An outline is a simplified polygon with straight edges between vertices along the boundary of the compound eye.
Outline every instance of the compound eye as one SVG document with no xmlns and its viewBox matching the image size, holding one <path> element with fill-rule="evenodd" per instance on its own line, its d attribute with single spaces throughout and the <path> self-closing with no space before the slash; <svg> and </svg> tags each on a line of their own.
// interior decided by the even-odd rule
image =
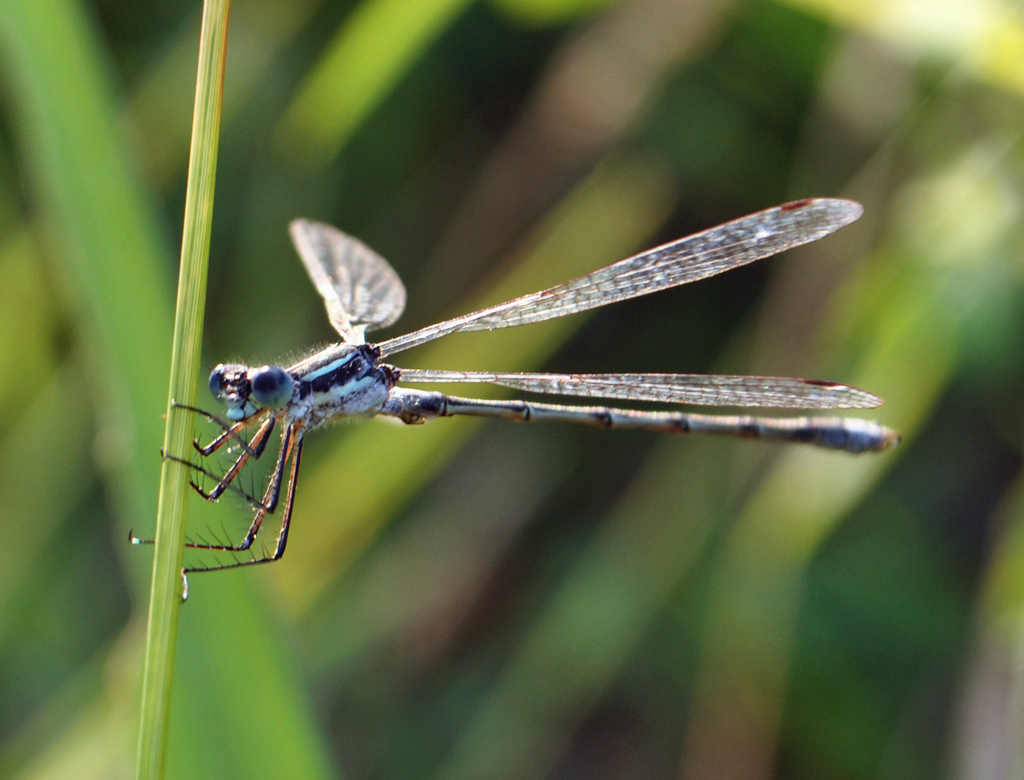
<svg viewBox="0 0 1024 780">
<path fill-rule="evenodd" d="M 209 385 L 212 395 L 219 400 L 224 400 L 224 365 L 220 364 L 212 370 L 209 379 Z"/>
<path fill-rule="evenodd" d="M 293 386 L 293 379 L 289 373 L 277 366 L 265 366 L 252 371 L 250 378 L 251 394 L 255 401 L 263 407 L 270 409 L 278 409 L 286 405 L 292 396 Z"/>
</svg>

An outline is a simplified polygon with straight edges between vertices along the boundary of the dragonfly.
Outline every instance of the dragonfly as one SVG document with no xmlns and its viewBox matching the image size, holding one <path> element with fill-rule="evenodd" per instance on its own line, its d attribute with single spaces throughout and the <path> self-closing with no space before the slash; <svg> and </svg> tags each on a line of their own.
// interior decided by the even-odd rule
<svg viewBox="0 0 1024 780">
<path fill-rule="evenodd" d="M 189 548 L 233 554 L 231 562 L 185 568 L 183 573 L 240 567 L 280 560 L 287 546 L 304 439 L 308 432 L 340 419 L 386 416 L 411 424 L 460 415 L 503 418 L 518 421 L 560 421 L 609 428 L 652 430 L 673 433 L 704 433 L 798 443 L 853 453 L 878 452 L 897 445 L 900 434 L 871 420 L 837 417 L 793 417 L 716 416 L 677 411 L 649 411 L 598 405 L 567 405 L 519 399 L 489 400 L 462 397 L 403 386 L 428 383 L 485 383 L 528 393 L 669 404 L 810 409 L 872 408 L 883 403 L 880 397 L 847 384 L 783 377 L 649 373 L 592 374 L 514 373 L 398 368 L 383 359 L 451 334 L 514 327 L 557 318 L 693 282 L 820 239 L 861 217 L 863 210 L 859 203 L 842 199 L 818 198 L 792 202 L 761 211 L 646 251 L 565 283 L 376 343 L 367 342 L 365 333 L 395 324 L 406 305 L 406 291 L 397 273 L 385 260 L 360 241 L 327 224 L 298 218 L 290 224 L 290 237 L 342 340 L 290 366 L 219 364 L 208 377 L 212 394 L 226 406 L 226 420 L 199 408 L 175 404 L 205 417 L 222 431 L 206 445 L 193 442 L 199 456 L 206 459 L 225 446 L 238 454 L 223 475 L 183 458 L 172 457 L 216 482 L 210 491 L 190 482 L 201 497 L 215 502 L 228 488 L 244 496 L 255 510 L 247 533 L 236 543 L 186 542 Z M 233 484 L 248 463 L 261 457 L 276 428 L 281 432 L 276 461 L 261 499 L 248 494 Z M 280 529 L 273 547 L 256 554 L 252 549 L 266 516 L 276 511 L 284 491 Z"/>
</svg>

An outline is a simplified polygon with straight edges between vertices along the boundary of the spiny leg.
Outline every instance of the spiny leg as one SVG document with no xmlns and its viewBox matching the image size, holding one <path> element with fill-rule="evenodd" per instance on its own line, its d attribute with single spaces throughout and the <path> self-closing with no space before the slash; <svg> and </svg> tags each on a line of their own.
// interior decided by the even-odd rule
<svg viewBox="0 0 1024 780">
<path fill-rule="evenodd" d="M 289 483 L 282 518 L 282 524 L 278 536 L 275 549 L 272 555 L 224 564 L 207 567 L 185 567 L 182 572 L 183 576 L 190 572 L 212 571 L 235 568 L 275 561 L 283 557 L 286 547 L 294 503 L 299 468 L 300 464 L 303 439 L 303 434 L 300 430 L 295 436 L 293 457 L 289 477 Z"/>
<path fill-rule="evenodd" d="M 161 456 L 165 459 L 184 465 L 220 483 L 224 480 L 220 476 L 191 461 L 169 454 L 161 449 Z M 273 507 L 266 506 L 266 496 L 263 501 L 232 484 L 228 483 L 225 487 L 246 500 L 259 512 L 273 512 Z M 154 539 L 137 537 L 131 529 L 127 538 L 132 545 L 149 545 L 154 543 Z M 186 540 L 185 546 L 214 549 L 234 549 L 234 546 L 222 545 L 194 544 Z M 200 495 L 209 500 L 213 500 L 191 479 L 189 485 Z M 274 471 L 279 471 L 283 464 L 279 463 Z M 275 492 L 273 499 L 276 503 L 277 497 Z"/>
<path fill-rule="evenodd" d="M 264 450 L 276 422 L 276 417 L 269 416 L 263 423 L 249 442 L 249 446 L 244 449 L 227 472 L 208 493 L 203 491 L 194 481 L 190 483 L 197 493 L 207 500 L 216 501 L 231 484 L 251 457 L 258 459 Z"/>
<path fill-rule="evenodd" d="M 163 458 L 188 465 L 200 473 L 213 479 L 216 484 L 210 492 L 204 490 L 194 481 L 189 480 L 191 487 L 206 500 L 216 501 L 228 487 L 246 499 L 257 508 L 265 508 L 262 502 L 242 490 L 235 488 L 232 484 L 250 457 L 259 458 L 264 450 L 276 423 L 276 418 L 269 415 L 248 443 L 243 440 L 243 450 L 226 474 L 222 476 L 216 474 L 203 467 L 186 460 L 162 451 Z M 209 450 L 212 452 L 219 448 L 228 437 L 226 433 L 219 437 L 221 443 Z M 204 450 L 194 442 L 197 450 L 202 454 Z M 255 442 L 255 447 L 250 446 Z M 193 407 L 183 407 L 189 409 Z"/>
<path fill-rule="evenodd" d="M 198 414 L 222 429 L 222 433 L 217 436 L 207 445 L 201 446 L 196 439 L 192 444 L 200 454 L 206 457 L 212 454 L 222 447 L 227 441 L 233 439 L 245 449 L 250 450 L 249 454 L 258 458 L 262 452 L 262 448 L 257 451 L 250 448 L 250 443 L 241 436 L 240 432 L 252 424 L 254 420 L 262 414 L 263 409 L 245 419 L 234 423 L 230 423 L 207 411 L 199 408 L 179 403 L 172 399 L 171 403 L 172 407 L 183 409 Z"/>
<path fill-rule="evenodd" d="M 240 432 L 247 426 L 247 422 L 243 421 L 226 428 L 208 444 L 204 446 L 200 444 L 198 439 L 193 439 L 193 446 L 203 457 L 207 457 L 217 451 L 226 443 L 233 438 L 237 442 L 246 450 L 249 446 L 248 442 L 242 437 Z M 210 415 L 210 420 L 218 423 L 223 421 L 214 419 L 215 416 Z"/>
<path fill-rule="evenodd" d="M 222 478 L 219 474 L 213 472 L 191 461 L 161 451 L 161 456 L 165 459 L 180 463 L 205 476 L 216 482 L 220 482 Z M 226 488 L 248 501 L 255 508 L 265 508 L 261 500 L 233 484 L 227 484 Z M 200 495 L 208 500 L 208 494 L 200 489 L 194 481 L 190 481 L 191 487 Z"/>
<path fill-rule="evenodd" d="M 257 536 L 266 515 L 273 512 L 278 502 L 286 463 L 296 445 L 295 431 L 297 427 L 293 424 L 285 427 L 282 433 L 281 449 L 269 484 L 263 499 L 255 513 L 249 529 L 241 542 L 235 545 L 225 544 L 211 544 L 186 542 L 185 547 L 192 549 L 217 550 L 229 552 L 241 552 L 249 549 Z M 295 470 L 293 457 L 293 476 Z"/>
</svg>

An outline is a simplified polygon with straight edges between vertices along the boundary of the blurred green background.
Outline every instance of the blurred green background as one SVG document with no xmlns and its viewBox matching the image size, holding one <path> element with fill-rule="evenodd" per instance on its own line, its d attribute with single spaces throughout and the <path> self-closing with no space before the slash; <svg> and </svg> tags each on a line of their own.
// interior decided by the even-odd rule
<svg viewBox="0 0 1024 780">
<path fill-rule="evenodd" d="M 400 357 L 399 365 L 467 370 L 716 371 L 791 374 L 855 383 L 887 399 L 872 416 L 906 434 L 898 451 L 875 456 L 570 427 L 448 420 L 406 429 L 376 421 L 309 437 L 288 555 L 275 566 L 193 578 L 191 599 L 182 611 L 168 773 L 172 778 L 995 778 L 1023 776 L 1024 485 L 1020 482 L 1024 377 L 1024 18 L 1010 2 L 771 0 L 235 0 L 231 27 L 212 248 L 204 369 L 224 360 L 284 361 L 333 338 L 321 304 L 288 243 L 286 223 L 297 215 L 329 221 L 360 237 L 392 261 L 409 288 L 410 306 L 394 334 L 560 281 L 653 245 L 798 196 L 839 195 L 864 202 L 865 219 L 816 245 L 700 283 L 583 316 L 504 332 L 458 335 Z M 198 38 L 196 0 L 2 0 L 0 25 L 0 778 L 132 777 L 150 551 L 129 546 L 126 533 L 152 534 Z M 248 519 L 241 500 L 190 507 L 192 533 L 237 535 Z"/>
</svg>

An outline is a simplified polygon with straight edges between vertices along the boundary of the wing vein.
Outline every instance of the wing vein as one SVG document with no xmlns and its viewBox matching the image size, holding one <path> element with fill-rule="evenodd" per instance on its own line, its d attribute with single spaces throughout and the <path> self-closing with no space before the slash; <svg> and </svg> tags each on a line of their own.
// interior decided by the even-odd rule
<svg viewBox="0 0 1024 780">
<path fill-rule="evenodd" d="M 815 409 L 858 408 L 878 407 L 882 402 L 879 397 L 858 388 L 842 384 L 784 377 L 688 374 L 578 374 L 471 372 L 411 369 L 402 368 L 399 381 L 415 383 L 482 383 L 499 385 L 528 392 L 626 400 L 701 405 Z"/>
<path fill-rule="evenodd" d="M 840 199 L 813 199 L 768 209 L 644 252 L 551 288 L 426 327 L 380 343 L 382 355 L 395 354 L 452 333 L 513 327 L 563 316 L 696 281 L 819 239 L 860 217 L 862 210 L 859 204 Z"/>
</svg>

